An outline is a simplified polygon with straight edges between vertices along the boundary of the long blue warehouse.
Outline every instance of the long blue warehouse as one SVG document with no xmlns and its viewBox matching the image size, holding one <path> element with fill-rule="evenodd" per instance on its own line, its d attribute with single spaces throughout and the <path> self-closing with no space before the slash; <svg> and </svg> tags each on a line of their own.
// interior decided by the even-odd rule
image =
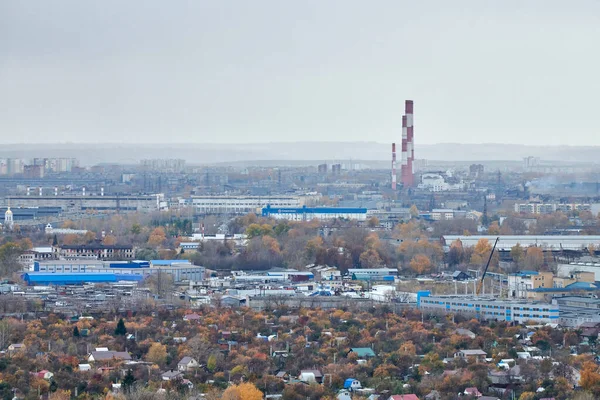
<svg viewBox="0 0 600 400">
<path fill-rule="evenodd" d="M 107 283 L 121 281 L 141 281 L 144 277 L 140 275 L 126 274 L 104 273 L 41 273 L 31 272 L 23 274 L 23 279 L 29 285 L 71 285 L 89 283 Z"/>
</svg>

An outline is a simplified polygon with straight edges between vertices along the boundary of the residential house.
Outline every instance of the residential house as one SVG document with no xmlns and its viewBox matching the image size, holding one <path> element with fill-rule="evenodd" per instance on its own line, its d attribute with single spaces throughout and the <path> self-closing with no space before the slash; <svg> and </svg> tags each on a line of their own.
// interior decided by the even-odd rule
<svg viewBox="0 0 600 400">
<path fill-rule="evenodd" d="M 362 387 L 361 382 L 358 380 L 351 378 L 349 378 L 345 380 L 344 385 L 344 389 L 346 389 L 352 391 L 363 388 Z"/>
<path fill-rule="evenodd" d="M 188 314 L 183 317 L 183 320 L 186 321 L 198 321 L 201 319 L 200 315 L 199 315 L 195 313 L 191 313 L 193 314 Z"/>
<path fill-rule="evenodd" d="M 24 352 L 26 350 L 26 346 L 24 344 L 20 343 L 16 343 L 8 346 L 8 348 L 7 348 L 9 356 L 15 355 L 16 354 L 20 352 Z"/>
<path fill-rule="evenodd" d="M 349 390 L 343 389 L 341 389 L 336 396 L 336 399 L 339 400 L 352 400 L 352 396 Z"/>
<path fill-rule="evenodd" d="M 388 400 L 419 400 L 419 398 L 414 394 L 404 394 L 402 395 L 393 395 L 388 398 Z"/>
<path fill-rule="evenodd" d="M 91 365 L 86 363 L 84 364 L 80 364 L 78 365 L 79 371 L 90 371 L 91 369 Z"/>
<path fill-rule="evenodd" d="M 88 357 L 88 362 L 102 362 L 114 360 L 123 361 L 130 361 L 131 357 L 129 353 L 125 352 L 109 351 L 92 351 Z"/>
<path fill-rule="evenodd" d="M 171 370 L 166 372 L 161 375 L 163 381 L 170 381 L 184 378 L 182 372 L 178 371 Z"/>
<path fill-rule="evenodd" d="M 476 337 L 475 333 L 467 329 L 459 328 L 454 332 L 458 335 L 462 336 L 466 336 L 470 338 L 471 339 L 475 339 Z"/>
<path fill-rule="evenodd" d="M 182 358 L 179 362 L 177 366 L 178 371 L 185 372 L 199 367 L 199 363 L 193 358 L 188 356 Z"/>
<path fill-rule="evenodd" d="M 478 361 L 479 362 L 483 361 L 487 356 L 486 352 L 480 349 L 468 349 L 470 350 L 464 349 L 466 350 L 460 350 L 454 354 L 454 358 L 459 358 L 467 360 L 468 359 L 474 359 Z"/>
<path fill-rule="evenodd" d="M 317 383 L 321 384 L 323 381 L 323 375 L 321 371 L 319 370 L 314 369 L 310 370 L 302 370 L 300 371 L 299 380 L 304 382 L 311 383 Z"/>
<path fill-rule="evenodd" d="M 432 390 L 430 393 L 425 396 L 425 400 L 441 400 L 441 396 L 439 392 L 436 390 Z"/>
<path fill-rule="evenodd" d="M 275 376 L 280 379 L 285 381 L 289 378 L 289 374 L 287 372 L 283 371 L 279 371 Z"/>
<path fill-rule="evenodd" d="M 51 372 L 47 370 L 40 370 L 42 371 L 29 373 L 31 374 L 31 375 L 41 379 L 49 380 L 53 378 L 54 374 Z"/>
<path fill-rule="evenodd" d="M 464 394 L 468 396 L 481 397 L 482 395 L 482 393 L 475 387 L 469 387 L 464 389 Z"/>
<path fill-rule="evenodd" d="M 365 348 L 351 348 L 348 354 L 353 353 L 357 355 L 359 359 L 363 359 L 371 357 L 376 357 L 376 355 L 372 348 L 367 347 Z"/>
</svg>

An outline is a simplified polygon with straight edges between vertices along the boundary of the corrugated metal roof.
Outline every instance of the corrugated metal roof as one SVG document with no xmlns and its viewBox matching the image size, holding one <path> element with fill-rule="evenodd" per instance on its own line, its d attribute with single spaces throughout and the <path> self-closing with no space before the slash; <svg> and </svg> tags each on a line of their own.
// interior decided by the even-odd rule
<svg viewBox="0 0 600 400">
<path fill-rule="evenodd" d="M 27 273 L 23 275 L 23 278 L 26 282 L 40 284 L 40 283 L 59 284 L 71 284 L 89 282 L 116 282 L 117 278 L 116 274 L 108 273 L 37 273 Z"/>
</svg>

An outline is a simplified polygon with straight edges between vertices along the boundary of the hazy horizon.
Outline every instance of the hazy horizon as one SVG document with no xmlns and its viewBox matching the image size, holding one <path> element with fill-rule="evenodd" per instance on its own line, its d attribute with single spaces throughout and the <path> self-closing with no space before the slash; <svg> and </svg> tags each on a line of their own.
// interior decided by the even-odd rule
<svg viewBox="0 0 600 400">
<path fill-rule="evenodd" d="M 596 98 L 600 88 L 600 55 L 596 49 L 600 36 L 600 1 L 581 0 L 576 7 L 559 0 L 483 2 L 479 0 L 417 2 L 384 0 L 367 3 L 355 0 L 288 2 L 269 0 L 246 2 L 240 0 L 163 2 L 156 0 L 125 2 L 110 0 L 96 3 L 73 0 L 0 2 L 0 143 L 21 144 L 102 143 L 255 144 L 305 142 L 399 142 L 404 99 L 415 100 L 415 152 L 422 144 L 467 143 L 511 143 L 529 145 L 600 145 L 600 117 L 596 110 Z"/>
</svg>

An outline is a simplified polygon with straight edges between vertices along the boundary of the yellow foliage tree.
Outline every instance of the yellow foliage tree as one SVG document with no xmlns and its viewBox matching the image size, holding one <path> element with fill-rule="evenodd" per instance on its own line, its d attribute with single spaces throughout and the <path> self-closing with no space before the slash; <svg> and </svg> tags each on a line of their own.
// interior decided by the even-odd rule
<svg viewBox="0 0 600 400">
<path fill-rule="evenodd" d="M 147 360 L 153 363 L 158 364 L 162 364 L 166 361 L 167 357 L 167 350 L 165 345 L 155 342 L 150 347 L 147 354 Z"/>
<path fill-rule="evenodd" d="M 251 383 L 241 383 L 241 384 L 228 387 L 223 394 L 222 397 L 223 400 L 263 400 L 263 393 L 259 390 Z"/>
<path fill-rule="evenodd" d="M 544 255 L 542 250 L 540 247 L 532 246 L 528 247 L 525 253 L 525 264 L 529 269 L 538 270 L 541 268 L 544 263 Z"/>
<path fill-rule="evenodd" d="M 164 228 L 160 227 L 156 227 L 151 233 L 148 240 L 148 244 L 152 247 L 157 247 L 164 243 L 166 239 L 166 234 Z"/>
<path fill-rule="evenodd" d="M 422 274 L 430 272 L 432 269 L 433 265 L 429 257 L 423 254 L 416 254 L 410 262 L 410 266 L 412 270 L 418 274 Z"/>
<path fill-rule="evenodd" d="M 593 391 L 594 393 L 598 393 L 600 390 L 600 374 L 598 371 L 598 367 L 595 363 L 590 361 L 586 361 L 583 365 L 581 372 L 580 383 L 581 387 L 585 390 Z"/>
<path fill-rule="evenodd" d="M 114 235 L 110 235 L 110 234 L 105 236 L 102 243 L 107 246 L 112 246 L 116 244 L 117 243 L 117 239 Z"/>
</svg>

